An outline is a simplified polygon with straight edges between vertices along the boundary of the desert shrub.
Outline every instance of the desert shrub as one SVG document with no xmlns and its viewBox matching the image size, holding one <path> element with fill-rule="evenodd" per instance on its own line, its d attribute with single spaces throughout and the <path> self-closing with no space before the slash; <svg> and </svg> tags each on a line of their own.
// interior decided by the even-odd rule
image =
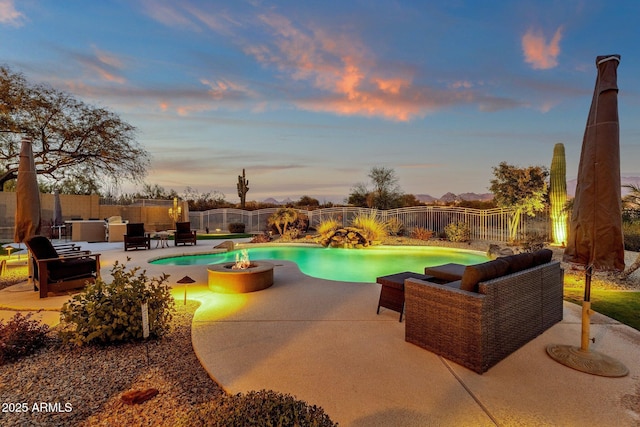
<svg viewBox="0 0 640 427">
<path fill-rule="evenodd" d="M 433 237 L 434 233 L 433 231 L 422 227 L 417 227 L 412 230 L 411 235 L 412 238 L 421 240 L 425 240 L 425 241 L 430 239 Z"/>
<path fill-rule="evenodd" d="M 250 242 L 248 243 L 267 243 L 271 241 L 272 239 L 269 233 L 268 232 L 264 232 L 262 233 L 254 236 Z"/>
<path fill-rule="evenodd" d="M 243 223 L 229 223 L 228 225 L 228 229 L 230 233 L 244 233 L 245 231 L 245 224 Z"/>
<path fill-rule="evenodd" d="M 328 233 L 332 232 L 341 227 L 341 222 L 334 218 L 329 218 L 321 221 L 316 227 L 316 232 L 321 235 L 324 235 Z"/>
<path fill-rule="evenodd" d="M 149 337 L 160 338 L 169 332 L 171 319 L 174 311 L 174 300 L 170 292 L 170 287 L 166 282 L 169 276 L 165 274 L 158 278 L 148 278 L 145 271 L 140 271 L 139 267 L 127 270 L 125 265 L 116 261 L 111 271 L 114 280 L 109 284 L 100 278 L 87 286 L 85 290 L 63 305 L 61 312 L 62 328 L 60 334 L 63 340 L 77 345 L 90 344 L 106 344 L 124 341 L 139 340 L 143 338 L 143 328 L 141 303 L 148 302 Z"/>
<path fill-rule="evenodd" d="M 357 214 L 352 220 L 352 226 L 360 230 L 362 235 L 370 242 L 382 241 L 388 234 L 386 224 L 377 218 L 375 211 L 368 214 Z"/>
<path fill-rule="evenodd" d="M 292 241 L 298 239 L 302 234 L 301 230 L 297 228 L 289 228 L 281 237 L 281 241 Z"/>
<path fill-rule="evenodd" d="M 24 356 L 30 355 L 38 349 L 46 344 L 49 327 L 35 320 L 31 320 L 31 312 L 24 317 L 21 313 L 17 313 L 6 323 L 0 319 L 0 365 L 14 361 Z"/>
<path fill-rule="evenodd" d="M 404 225 L 402 221 L 400 219 L 396 217 L 392 217 L 386 221 L 386 228 L 389 234 L 395 236 L 400 236 L 404 234 Z"/>
<path fill-rule="evenodd" d="M 179 425 L 192 427 L 220 427 L 253 426 L 259 427 L 274 426 L 290 426 L 331 427 L 339 425 L 333 422 L 323 409 L 314 405 L 312 406 L 301 400 L 296 400 L 293 396 L 268 390 L 251 391 L 246 394 L 224 395 L 220 398 L 200 405 L 186 414 L 181 420 Z"/>
<path fill-rule="evenodd" d="M 631 222 L 623 221 L 622 227 L 624 238 L 624 245 L 626 250 L 640 252 L 640 222 Z"/>
<path fill-rule="evenodd" d="M 299 212 L 298 215 L 297 219 L 292 223 L 291 227 L 298 229 L 300 233 L 301 234 L 306 233 L 309 228 L 309 218 L 306 214 Z"/>
<path fill-rule="evenodd" d="M 539 233 L 533 232 L 525 233 L 518 243 L 521 247 L 523 252 L 535 252 L 539 250 L 544 248 L 547 240 L 545 236 Z"/>
<path fill-rule="evenodd" d="M 470 240 L 470 228 L 468 223 L 459 221 L 461 222 L 453 222 L 446 225 L 444 230 L 447 239 L 452 242 L 466 242 Z"/>
</svg>

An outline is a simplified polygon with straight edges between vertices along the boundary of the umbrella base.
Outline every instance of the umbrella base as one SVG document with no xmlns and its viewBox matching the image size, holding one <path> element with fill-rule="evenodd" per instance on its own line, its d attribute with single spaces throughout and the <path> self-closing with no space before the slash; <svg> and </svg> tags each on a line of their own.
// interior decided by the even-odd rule
<svg viewBox="0 0 640 427">
<path fill-rule="evenodd" d="M 628 375 L 629 371 L 623 364 L 615 359 L 595 351 L 585 350 L 575 346 L 555 344 L 551 344 L 547 346 L 547 352 L 551 358 L 564 365 L 582 372 L 600 376 L 611 377 L 622 377 Z"/>
</svg>

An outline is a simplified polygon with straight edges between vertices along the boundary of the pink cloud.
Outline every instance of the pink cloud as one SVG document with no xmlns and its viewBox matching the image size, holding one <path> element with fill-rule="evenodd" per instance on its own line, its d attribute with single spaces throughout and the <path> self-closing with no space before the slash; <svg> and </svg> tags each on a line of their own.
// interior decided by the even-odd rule
<svg viewBox="0 0 640 427">
<path fill-rule="evenodd" d="M 94 46 L 93 47 L 95 58 L 88 58 L 83 62 L 87 67 L 97 74 L 100 78 L 109 82 L 114 82 L 119 84 L 123 84 L 127 81 L 125 78 L 118 74 L 124 67 L 124 61 L 114 54 L 101 50 Z"/>
<path fill-rule="evenodd" d="M 374 81 L 379 89 L 383 92 L 396 95 L 400 93 L 401 89 L 408 87 L 411 84 L 408 80 L 400 78 L 388 79 L 377 78 Z"/>
<path fill-rule="evenodd" d="M 185 13 L 178 11 L 172 3 L 160 0 L 143 0 L 142 4 L 147 14 L 153 19 L 165 25 L 172 27 L 177 27 L 188 28 L 192 30 L 198 30 L 197 26 Z"/>
<path fill-rule="evenodd" d="M 522 38 L 522 47 L 526 63 L 531 64 L 533 69 L 548 69 L 556 67 L 558 63 L 557 58 L 560 53 L 560 48 L 559 44 L 562 37 L 562 27 L 558 27 L 551 40 L 547 43 L 546 39 L 542 31 L 530 28 Z"/>
<path fill-rule="evenodd" d="M 317 111 L 330 112 L 341 115 L 361 115 L 369 117 L 380 117 L 391 120 L 406 121 L 436 109 L 436 102 L 415 95 L 411 79 L 404 70 L 380 70 L 375 60 L 366 47 L 355 38 L 345 34 L 330 33 L 318 28 L 300 29 L 284 16 L 271 14 L 259 17 L 275 37 L 272 44 L 246 46 L 244 52 L 253 56 L 261 63 L 274 66 L 289 77 L 297 81 L 308 81 L 314 88 L 327 93 L 313 99 L 308 99 L 293 101 L 301 108 Z"/>
<path fill-rule="evenodd" d="M 18 27 L 22 25 L 25 17 L 22 13 L 16 10 L 13 0 L 0 0 L 0 24 L 6 24 Z"/>
</svg>

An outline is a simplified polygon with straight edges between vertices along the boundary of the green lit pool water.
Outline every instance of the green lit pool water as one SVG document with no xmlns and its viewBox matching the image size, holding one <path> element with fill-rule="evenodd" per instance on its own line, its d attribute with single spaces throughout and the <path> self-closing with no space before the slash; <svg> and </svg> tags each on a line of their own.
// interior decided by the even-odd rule
<svg viewBox="0 0 640 427">
<path fill-rule="evenodd" d="M 248 248 L 249 260 L 285 260 L 295 262 L 303 273 L 313 277 L 329 280 L 370 283 L 375 282 L 377 277 L 407 271 L 423 273 L 425 267 L 450 263 L 469 265 L 487 261 L 487 256 L 478 252 L 457 249 L 434 247 L 377 247 L 362 249 L 345 249 L 293 246 L 263 246 Z M 204 265 L 235 261 L 236 255 L 240 250 L 223 253 L 181 256 L 157 259 L 151 264 L 181 266 Z"/>
</svg>

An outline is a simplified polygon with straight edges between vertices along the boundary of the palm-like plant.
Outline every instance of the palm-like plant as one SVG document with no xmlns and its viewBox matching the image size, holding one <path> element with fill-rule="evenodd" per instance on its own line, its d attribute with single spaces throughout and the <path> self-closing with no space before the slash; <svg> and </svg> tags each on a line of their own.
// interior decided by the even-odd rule
<svg viewBox="0 0 640 427">
<path fill-rule="evenodd" d="M 295 209 L 283 207 L 284 208 L 280 208 L 275 212 L 268 218 L 268 225 L 274 225 L 281 236 L 286 233 L 288 226 L 293 223 L 298 219 L 299 214 Z"/>
</svg>

